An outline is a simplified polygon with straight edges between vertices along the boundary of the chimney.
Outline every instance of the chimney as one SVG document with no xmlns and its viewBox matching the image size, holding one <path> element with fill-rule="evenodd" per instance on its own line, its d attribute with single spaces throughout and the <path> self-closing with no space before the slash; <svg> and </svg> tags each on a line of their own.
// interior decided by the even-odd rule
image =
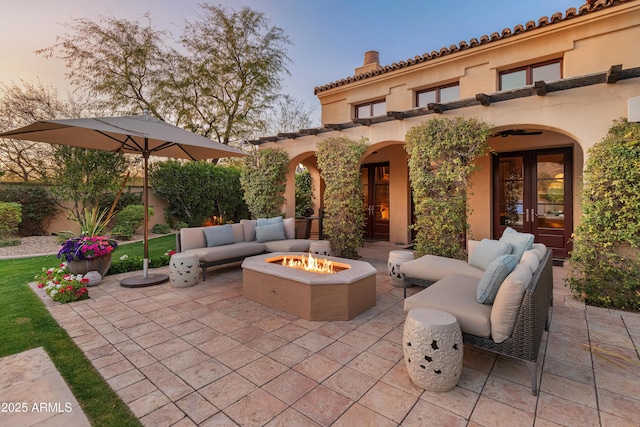
<svg viewBox="0 0 640 427">
<path fill-rule="evenodd" d="M 355 75 L 357 75 L 372 71 L 378 70 L 382 68 L 379 62 L 379 52 L 375 51 L 367 51 L 364 55 L 364 61 L 363 66 L 359 67 L 355 69 Z"/>
</svg>

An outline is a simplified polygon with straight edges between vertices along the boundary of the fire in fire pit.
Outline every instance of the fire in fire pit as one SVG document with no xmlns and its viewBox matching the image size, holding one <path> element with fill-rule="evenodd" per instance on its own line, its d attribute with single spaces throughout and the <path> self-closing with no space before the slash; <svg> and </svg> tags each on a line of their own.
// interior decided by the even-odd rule
<svg viewBox="0 0 640 427">
<path fill-rule="evenodd" d="M 332 261 L 325 258 L 321 259 L 313 257 L 311 254 L 307 255 L 301 254 L 303 255 L 284 255 L 280 257 L 268 259 L 267 261 L 271 263 L 276 263 L 286 267 L 322 274 L 334 274 L 338 272 L 349 268 L 348 265 Z"/>
</svg>

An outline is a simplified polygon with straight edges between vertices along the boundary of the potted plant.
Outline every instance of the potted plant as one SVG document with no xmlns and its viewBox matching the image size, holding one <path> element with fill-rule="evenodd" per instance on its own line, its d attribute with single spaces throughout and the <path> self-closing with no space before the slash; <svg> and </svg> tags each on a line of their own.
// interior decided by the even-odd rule
<svg viewBox="0 0 640 427">
<path fill-rule="evenodd" d="M 67 267 L 69 271 L 75 274 L 85 274 L 90 271 L 98 271 L 102 277 L 105 275 L 111 264 L 112 251 L 117 247 L 117 242 L 104 236 L 77 236 L 69 239 L 62 244 L 57 256 L 67 262 Z"/>
</svg>

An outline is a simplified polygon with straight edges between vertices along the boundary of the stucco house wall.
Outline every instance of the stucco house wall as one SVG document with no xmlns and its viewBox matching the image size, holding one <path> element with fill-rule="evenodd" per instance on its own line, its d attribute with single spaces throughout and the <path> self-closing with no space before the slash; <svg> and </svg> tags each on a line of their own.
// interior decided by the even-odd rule
<svg viewBox="0 0 640 427">
<path fill-rule="evenodd" d="M 315 168 L 315 145 L 324 138 L 339 135 L 357 139 L 365 137 L 370 145 L 362 163 L 390 162 L 390 242 L 409 243 L 411 238 L 408 228 L 411 220 L 410 188 L 403 144 L 407 130 L 437 116 L 432 112 L 401 119 L 353 125 L 355 106 L 366 102 L 385 99 L 387 112 L 416 112 L 415 94 L 418 90 L 459 82 L 460 98 L 471 100 L 466 107 L 443 111 L 443 117 L 478 117 L 492 124 L 495 132 L 507 129 L 522 129 L 543 131 L 539 137 L 526 136 L 492 137 L 489 142 L 495 154 L 556 147 L 571 147 L 573 170 L 573 227 L 579 222 L 580 206 L 577 195 L 582 183 L 582 172 L 588 149 L 604 137 L 615 119 L 627 117 L 627 100 L 640 95 L 640 57 L 637 53 L 637 42 L 640 38 L 640 0 L 599 0 L 593 4 L 514 27 L 453 48 L 445 48 L 419 61 L 414 59 L 384 67 L 377 63 L 365 65 L 356 70 L 356 75 L 314 89 L 322 107 L 323 128 L 317 134 L 301 133 L 296 139 L 278 138 L 276 142 L 260 143 L 260 147 L 281 147 L 289 153 L 292 163 L 287 195 L 288 201 L 293 201 L 293 171 L 298 163 L 305 163 Z M 605 73 L 618 63 L 625 72 L 634 72 L 633 77 L 563 90 L 491 103 L 486 107 L 475 101 L 476 94 L 499 95 L 499 72 L 518 67 L 561 58 L 562 82 L 598 73 Z M 473 193 L 469 200 L 473 213 L 469 220 L 474 238 L 493 237 L 492 202 L 492 154 L 478 161 L 482 169 L 472 177 Z M 296 207 L 290 202 L 285 206 L 286 215 L 292 215 Z M 329 130 L 326 125 L 345 124 L 341 130 Z M 318 191 L 315 203 L 322 204 L 322 192 Z M 363 69 L 369 73 L 357 75 Z"/>
</svg>

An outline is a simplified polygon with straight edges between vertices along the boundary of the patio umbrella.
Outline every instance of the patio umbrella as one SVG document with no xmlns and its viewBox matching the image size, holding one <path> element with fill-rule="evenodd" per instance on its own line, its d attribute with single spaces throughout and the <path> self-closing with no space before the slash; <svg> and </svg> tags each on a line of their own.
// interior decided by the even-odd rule
<svg viewBox="0 0 640 427">
<path fill-rule="evenodd" d="M 121 285 L 127 287 L 135 287 L 150 286 L 168 281 L 168 274 L 148 274 L 148 160 L 150 155 L 196 160 L 247 155 L 241 151 L 172 125 L 146 114 L 131 116 L 87 118 L 60 120 L 41 120 L 21 128 L 0 134 L 0 138 L 7 138 L 43 142 L 116 152 L 142 154 L 144 161 L 144 179 L 143 192 L 145 217 L 144 222 L 144 253 L 143 276 L 122 279 Z"/>
</svg>

